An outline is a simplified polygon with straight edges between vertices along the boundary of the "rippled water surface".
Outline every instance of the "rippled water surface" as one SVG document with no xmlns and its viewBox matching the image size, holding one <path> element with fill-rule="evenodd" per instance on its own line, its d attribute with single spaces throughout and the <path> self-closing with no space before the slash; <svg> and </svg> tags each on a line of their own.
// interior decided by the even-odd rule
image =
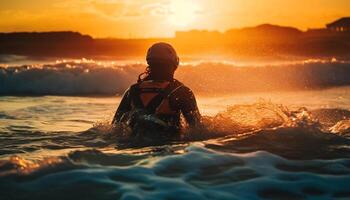
<svg viewBox="0 0 350 200">
<path fill-rule="evenodd" d="M 16 96 L 0 96 L 0 199 L 168 199 L 350 199 L 350 87 L 344 86 L 322 89 L 313 89 L 284 92 L 261 92 L 237 93 L 230 95 L 197 95 L 200 110 L 204 116 L 203 121 L 204 126 L 196 130 L 185 130 L 181 139 L 174 141 L 146 141 L 122 140 L 119 132 L 111 127 L 109 123 L 120 100 L 120 97 Z M 41 91 L 52 90 L 48 85 L 37 89 Z M 76 90 L 60 88 L 61 92 Z M 20 75 L 17 80 L 27 80 Z M 17 89 L 27 89 L 24 84 Z"/>
<path fill-rule="evenodd" d="M 125 146 L 118 144 L 118 139 L 107 125 L 120 99 L 119 97 L 66 97 L 52 96 L 30 97 L 0 97 L 1 111 L 0 115 L 1 131 L 0 194 L 5 199 L 193 199 L 350 199 L 350 142 L 347 137 L 350 129 L 349 88 L 344 87 L 324 90 L 296 92 L 266 93 L 212 97 L 198 97 L 200 108 L 206 116 L 205 121 L 206 130 L 189 131 L 183 140 L 148 146 Z"/>
</svg>

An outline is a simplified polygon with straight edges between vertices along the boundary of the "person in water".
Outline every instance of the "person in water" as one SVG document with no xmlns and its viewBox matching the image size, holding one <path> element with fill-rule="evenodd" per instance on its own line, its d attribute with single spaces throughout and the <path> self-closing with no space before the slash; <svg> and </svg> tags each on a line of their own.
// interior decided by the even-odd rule
<svg viewBox="0 0 350 200">
<path fill-rule="evenodd" d="M 146 58 L 148 66 L 145 72 L 139 75 L 137 83 L 132 85 L 125 93 L 116 112 L 112 122 L 114 124 L 125 123 L 137 132 L 141 130 L 141 132 L 147 130 L 152 132 L 157 131 L 161 131 L 169 136 L 173 136 L 178 135 L 182 127 L 181 124 L 181 113 L 190 127 L 195 127 L 199 125 L 201 116 L 197 106 L 195 97 L 192 91 L 182 83 L 174 78 L 174 74 L 179 64 L 179 58 L 175 50 L 170 44 L 161 42 L 153 44 L 148 50 Z"/>
</svg>

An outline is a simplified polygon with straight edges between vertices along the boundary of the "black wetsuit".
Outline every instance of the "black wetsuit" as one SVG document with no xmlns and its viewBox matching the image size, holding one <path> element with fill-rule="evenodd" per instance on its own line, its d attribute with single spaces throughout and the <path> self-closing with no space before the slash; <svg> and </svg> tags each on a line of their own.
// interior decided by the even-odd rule
<svg viewBox="0 0 350 200">
<path fill-rule="evenodd" d="M 192 127 L 197 125 L 200 121 L 200 113 L 198 109 L 195 97 L 192 91 L 187 87 L 175 79 L 169 83 L 172 84 L 182 85 L 175 90 L 174 90 L 169 97 L 169 104 L 172 110 L 176 111 L 175 114 L 170 115 L 166 116 L 159 116 L 162 120 L 168 123 L 172 124 L 176 127 L 181 127 L 180 118 L 181 114 L 183 115 L 187 123 Z M 112 123 L 120 122 L 124 114 L 132 110 L 133 108 L 132 104 L 133 102 L 133 89 L 138 83 L 137 83 L 132 86 L 125 92 L 123 97 L 116 112 Z"/>
</svg>

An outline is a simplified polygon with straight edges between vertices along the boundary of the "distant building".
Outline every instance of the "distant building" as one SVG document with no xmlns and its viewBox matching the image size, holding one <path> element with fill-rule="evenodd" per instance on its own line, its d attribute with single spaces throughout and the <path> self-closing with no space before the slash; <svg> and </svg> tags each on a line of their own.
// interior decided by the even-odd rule
<svg viewBox="0 0 350 200">
<path fill-rule="evenodd" d="M 341 32 L 350 32 L 350 17 L 345 17 L 341 18 L 333 22 L 326 25 L 327 29 L 328 29 L 332 31 Z"/>
</svg>

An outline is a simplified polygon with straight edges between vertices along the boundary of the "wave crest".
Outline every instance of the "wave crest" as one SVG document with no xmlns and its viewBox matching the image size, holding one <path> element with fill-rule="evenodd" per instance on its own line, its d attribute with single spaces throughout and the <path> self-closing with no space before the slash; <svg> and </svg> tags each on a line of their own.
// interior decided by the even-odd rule
<svg viewBox="0 0 350 200">
<path fill-rule="evenodd" d="M 263 65 L 242 65 L 226 62 L 208 62 L 186 63 L 181 66 L 176 73 L 176 77 L 182 81 L 196 92 L 209 93 L 244 92 L 299 89 L 316 88 L 320 88 L 334 86 L 350 85 L 350 80 L 348 77 L 350 73 L 350 66 L 349 62 L 338 61 L 334 60 L 329 61 L 319 60 L 308 60 L 308 61 Z M 140 63 L 128 64 L 120 64 L 112 62 L 98 62 L 86 59 L 74 61 L 61 61 L 51 64 L 14 66 L 0 67 L 0 95 L 111 95 L 123 93 L 125 89 L 137 79 L 137 75 L 143 71 L 146 66 Z"/>
</svg>

